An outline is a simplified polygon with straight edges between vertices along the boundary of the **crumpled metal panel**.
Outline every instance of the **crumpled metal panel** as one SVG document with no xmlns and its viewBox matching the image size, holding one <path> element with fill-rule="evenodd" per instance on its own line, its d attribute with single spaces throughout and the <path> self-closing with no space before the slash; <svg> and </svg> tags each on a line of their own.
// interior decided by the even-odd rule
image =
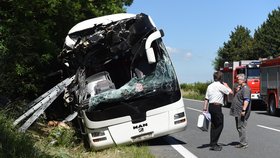
<svg viewBox="0 0 280 158">
<path fill-rule="evenodd" d="M 105 25 L 94 25 L 90 28 L 76 32 L 74 32 L 68 35 L 63 49 L 59 56 L 63 63 L 67 63 L 69 66 L 69 68 L 75 71 L 81 66 L 87 66 L 91 64 L 98 66 L 106 63 L 113 59 L 118 58 L 127 54 L 132 54 L 136 52 L 130 51 L 137 42 L 142 41 L 145 37 L 156 29 L 154 25 L 151 22 L 148 16 L 144 14 L 139 14 L 134 17 L 122 20 Z"/>
<path fill-rule="evenodd" d="M 84 94 L 85 82 L 85 76 L 88 77 L 103 71 L 108 71 L 112 79 L 110 82 L 114 83 L 117 89 L 112 89 L 104 91 L 100 93 L 92 92 L 89 99 L 89 107 L 88 111 L 92 111 L 102 103 L 110 103 L 128 100 L 132 98 L 142 97 L 154 93 L 178 90 L 178 85 L 176 75 L 166 49 L 160 37 L 152 40 L 154 40 L 152 45 L 156 61 L 152 63 L 148 63 L 147 50 L 149 48 L 145 48 L 145 43 L 152 33 L 158 31 L 149 17 L 144 14 L 139 14 L 134 17 L 117 21 L 113 21 L 105 25 L 101 24 L 93 25 L 93 27 L 75 32 L 71 32 L 67 37 L 68 40 L 72 40 L 76 44 L 67 45 L 67 41 L 63 50 L 60 55 L 62 62 L 67 63 L 69 69 L 80 72 L 81 68 L 85 69 L 78 79 L 77 89 L 71 89 L 69 85 L 70 91 L 75 93 L 79 105 L 82 101 L 81 99 L 87 98 L 88 94 Z"/>
</svg>

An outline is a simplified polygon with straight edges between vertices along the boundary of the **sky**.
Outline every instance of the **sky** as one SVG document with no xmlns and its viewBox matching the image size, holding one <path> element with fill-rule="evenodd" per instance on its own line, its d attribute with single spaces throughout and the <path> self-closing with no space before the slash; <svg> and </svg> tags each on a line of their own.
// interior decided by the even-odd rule
<svg viewBox="0 0 280 158">
<path fill-rule="evenodd" d="M 127 8 L 127 13 L 132 13 L 136 14 L 143 13 L 150 15 L 158 29 L 163 29 L 165 36 L 162 38 L 168 50 L 180 83 L 191 83 L 212 81 L 214 69 L 213 62 L 217 54 L 219 47 L 223 47 L 223 43 L 229 41 L 229 36 L 235 29 L 238 25 L 242 25 L 250 30 L 252 36 L 257 28 L 261 26 L 268 18 L 268 14 L 277 9 L 280 5 L 280 1 L 274 0 L 171 0 L 134 0 L 133 4 Z"/>
</svg>

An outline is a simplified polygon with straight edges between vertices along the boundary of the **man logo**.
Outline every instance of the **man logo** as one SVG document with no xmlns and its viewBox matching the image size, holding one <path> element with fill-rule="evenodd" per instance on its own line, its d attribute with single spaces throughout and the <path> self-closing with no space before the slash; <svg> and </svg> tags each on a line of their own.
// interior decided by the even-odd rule
<svg viewBox="0 0 280 158">
<path fill-rule="evenodd" d="M 139 127 L 138 132 L 144 132 L 144 128 L 140 128 Z"/>
<path fill-rule="evenodd" d="M 149 125 L 146 123 L 143 124 L 138 125 L 134 126 L 133 125 L 133 129 L 138 129 L 140 133 L 140 129 L 145 127 Z M 141 130 L 141 131 L 145 131 L 143 130 L 145 129 Z"/>
</svg>

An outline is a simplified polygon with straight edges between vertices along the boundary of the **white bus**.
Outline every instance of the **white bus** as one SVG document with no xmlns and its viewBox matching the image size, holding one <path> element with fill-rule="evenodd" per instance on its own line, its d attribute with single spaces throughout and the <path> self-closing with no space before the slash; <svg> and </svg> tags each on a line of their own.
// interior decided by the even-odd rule
<svg viewBox="0 0 280 158">
<path fill-rule="evenodd" d="M 187 120 L 183 100 L 181 96 L 179 84 L 172 64 L 167 51 L 162 41 L 163 31 L 157 29 L 150 17 L 142 13 L 136 15 L 132 14 L 122 13 L 90 19 L 77 24 L 70 30 L 66 38 L 64 48 L 60 55 L 60 57 L 69 70 L 77 70 L 76 75 L 76 80 L 69 86 L 67 91 L 64 96 L 66 103 L 77 108 L 81 108 L 79 116 L 81 132 L 86 136 L 86 139 L 91 148 L 97 150 L 120 144 L 128 144 L 147 140 L 185 130 L 187 124 Z"/>
</svg>

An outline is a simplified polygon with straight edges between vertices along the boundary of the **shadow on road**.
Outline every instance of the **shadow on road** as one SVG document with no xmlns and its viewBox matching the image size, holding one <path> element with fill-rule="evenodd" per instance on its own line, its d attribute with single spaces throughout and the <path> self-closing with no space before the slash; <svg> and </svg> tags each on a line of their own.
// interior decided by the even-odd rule
<svg viewBox="0 0 280 158">
<path fill-rule="evenodd" d="M 186 144 L 186 143 L 171 136 L 164 136 L 162 137 L 157 138 L 147 141 L 147 142 L 149 146 L 153 146 L 164 145 L 179 145 Z"/>
<path fill-rule="evenodd" d="M 219 143 L 218 144 L 218 145 L 223 146 L 234 146 L 239 144 L 239 142 L 232 142 L 227 144 Z M 197 147 L 198 149 L 202 149 L 210 147 L 210 144 L 204 144 L 202 145 Z"/>
<path fill-rule="evenodd" d="M 266 111 L 266 105 L 264 101 L 259 100 L 255 101 L 253 99 L 252 104 L 252 111 Z"/>
<path fill-rule="evenodd" d="M 203 145 L 196 147 L 199 149 L 207 148 L 210 147 L 210 144 L 203 144 Z"/>
<path fill-rule="evenodd" d="M 231 146 L 235 146 L 239 144 L 239 142 L 232 142 L 228 144 L 227 143 L 227 147 L 229 144 Z"/>
</svg>

